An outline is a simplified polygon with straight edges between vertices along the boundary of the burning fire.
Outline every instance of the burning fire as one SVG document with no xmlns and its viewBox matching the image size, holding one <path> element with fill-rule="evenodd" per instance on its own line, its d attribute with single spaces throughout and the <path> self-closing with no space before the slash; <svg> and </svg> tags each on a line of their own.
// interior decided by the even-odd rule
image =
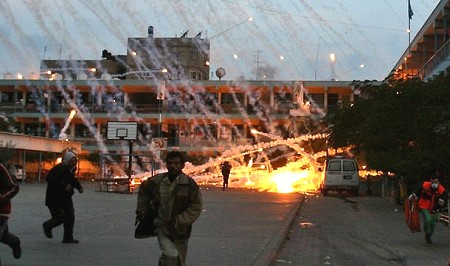
<svg viewBox="0 0 450 266">
<path fill-rule="evenodd" d="M 256 189 L 260 191 L 266 191 L 280 193 L 285 193 L 302 192 L 315 190 L 319 187 L 320 173 L 305 166 L 305 161 L 299 161 L 295 162 L 292 162 L 283 167 L 270 172 L 266 170 L 257 169 L 246 166 L 238 166 L 233 168 L 229 180 L 229 188 L 237 188 Z M 217 167 L 216 171 L 194 176 L 194 179 L 200 184 L 207 185 L 222 186 L 222 176 L 219 167 Z"/>
</svg>

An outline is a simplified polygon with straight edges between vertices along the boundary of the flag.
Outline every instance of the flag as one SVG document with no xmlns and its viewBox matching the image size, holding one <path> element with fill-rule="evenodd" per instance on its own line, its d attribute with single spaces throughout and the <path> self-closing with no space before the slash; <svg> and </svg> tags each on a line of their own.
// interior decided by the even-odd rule
<svg viewBox="0 0 450 266">
<path fill-rule="evenodd" d="M 414 15 L 414 13 L 411 6 L 410 1 L 411 0 L 408 0 L 408 15 L 410 20 L 411 20 L 413 15 Z"/>
</svg>

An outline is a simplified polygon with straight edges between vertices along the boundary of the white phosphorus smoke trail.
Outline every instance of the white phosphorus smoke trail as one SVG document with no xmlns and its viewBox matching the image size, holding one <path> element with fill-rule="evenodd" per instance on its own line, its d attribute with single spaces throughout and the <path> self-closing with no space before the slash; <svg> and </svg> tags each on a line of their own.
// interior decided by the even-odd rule
<svg viewBox="0 0 450 266">
<path fill-rule="evenodd" d="M 235 79 L 239 77 L 251 77 L 255 58 L 254 53 L 258 50 L 264 51 L 263 56 L 264 66 L 275 70 L 277 79 L 289 80 L 312 79 L 314 72 L 310 69 L 314 62 L 315 41 L 320 36 L 323 43 L 324 54 L 328 54 L 331 49 L 336 50 L 340 59 L 336 67 L 343 69 L 349 69 L 362 63 L 366 64 L 368 68 L 351 79 L 375 79 L 384 79 L 383 73 L 389 73 L 389 66 L 384 60 L 395 52 L 380 51 L 382 41 L 400 38 L 404 22 L 400 21 L 397 13 L 399 4 L 385 1 L 376 3 L 377 7 L 387 12 L 367 12 L 363 6 L 356 12 L 344 1 L 327 2 L 315 1 L 286 1 L 282 3 L 272 0 L 242 1 L 225 1 L 209 0 L 206 5 L 203 1 L 159 1 L 158 4 L 145 0 L 107 2 L 103 0 L 92 1 L 82 0 L 61 2 L 52 0 L 41 0 L 38 4 L 33 1 L 23 0 L 5 0 L 0 2 L 0 37 L 4 45 L 0 49 L 0 57 L 2 61 L 11 63 L 0 66 L 0 73 L 15 71 L 36 71 L 45 45 L 48 49 L 46 56 L 52 57 L 57 53 L 53 50 L 60 50 L 62 57 L 87 58 L 98 58 L 104 48 L 119 54 L 126 49 L 123 44 L 127 37 L 138 35 L 146 29 L 147 25 L 154 25 L 158 36 L 178 35 L 182 31 L 188 29 L 195 33 L 203 31 L 204 35 L 217 36 L 211 39 L 211 62 L 214 67 L 224 66 L 227 70 L 227 79 Z M 392 24 L 377 17 L 381 14 L 386 18 L 393 17 L 397 23 Z M 326 58 L 321 52 L 317 65 L 327 65 Z M 431 10 L 431 6 L 423 1 L 416 8 Z M 244 19 L 251 16 L 256 19 L 252 22 L 238 26 Z M 319 79 L 330 76 L 322 69 L 319 73 Z M 278 60 L 280 54 L 284 55 L 285 60 Z M 233 54 L 239 55 L 241 59 L 235 60 Z M 357 5 L 367 5 L 361 2 Z"/>
<path fill-rule="evenodd" d="M 72 110 L 69 115 L 68 119 L 67 119 L 65 124 L 61 130 L 59 137 L 60 140 L 64 140 L 67 139 L 66 131 L 68 128 L 73 118 L 76 114 L 76 111 L 74 110 Z"/>
</svg>

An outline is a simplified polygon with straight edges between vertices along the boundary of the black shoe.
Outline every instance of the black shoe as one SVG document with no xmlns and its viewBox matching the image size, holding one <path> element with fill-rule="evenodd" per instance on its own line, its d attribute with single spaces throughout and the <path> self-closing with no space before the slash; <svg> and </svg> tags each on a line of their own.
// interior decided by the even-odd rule
<svg viewBox="0 0 450 266">
<path fill-rule="evenodd" d="M 44 233 L 47 238 L 53 238 L 52 232 L 51 229 L 46 227 L 44 222 L 43 227 Z"/>
<path fill-rule="evenodd" d="M 13 255 L 15 259 L 19 259 L 21 256 L 22 251 L 21 249 L 20 242 L 16 243 L 11 246 Z"/>
<path fill-rule="evenodd" d="M 68 240 L 64 239 L 62 242 L 64 243 L 75 244 L 79 243 L 79 240 L 73 239 L 66 239 Z"/>
</svg>

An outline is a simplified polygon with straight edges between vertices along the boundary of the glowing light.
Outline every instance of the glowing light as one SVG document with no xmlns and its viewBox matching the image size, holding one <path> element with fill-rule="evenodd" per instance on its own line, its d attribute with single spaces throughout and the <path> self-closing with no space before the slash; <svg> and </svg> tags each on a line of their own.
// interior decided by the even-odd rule
<svg viewBox="0 0 450 266">
<path fill-rule="evenodd" d="M 76 114 L 76 110 L 72 110 L 70 113 L 68 118 L 63 128 L 62 129 L 60 135 L 59 133 L 59 138 L 60 140 L 64 140 L 68 141 L 67 134 L 65 132 L 68 128 L 70 124 L 71 121 Z"/>
<path fill-rule="evenodd" d="M 329 56 L 330 60 L 333 62 L 337 61 L 336 60 L 336 55 L 333 53 L 332 52 Z"/>
</svg>

